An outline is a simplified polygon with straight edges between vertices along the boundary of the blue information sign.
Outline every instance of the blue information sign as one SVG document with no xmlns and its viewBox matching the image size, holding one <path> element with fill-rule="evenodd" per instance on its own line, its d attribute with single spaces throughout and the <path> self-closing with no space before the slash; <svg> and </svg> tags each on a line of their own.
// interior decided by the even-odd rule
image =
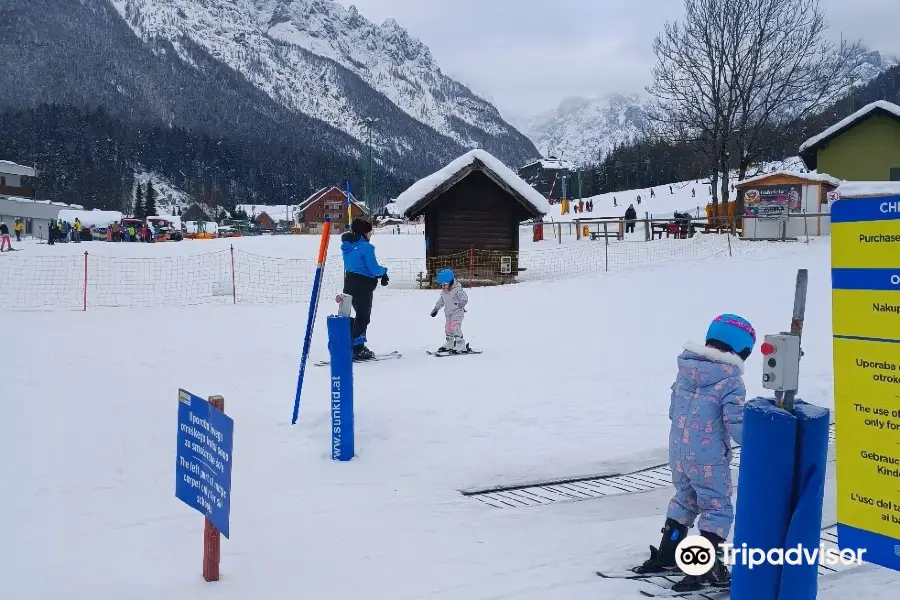
<svg viewBox="0 0 900 600">
<path fill-rule="evenodd" d="M 206 516 L 227 539 L 229 534 L 233 433 L 233 420 L 223 412 L 211 406 L 209 402 L 184 390 L 179 390 L 176 472 L 176 497 Z"/>
</svg>

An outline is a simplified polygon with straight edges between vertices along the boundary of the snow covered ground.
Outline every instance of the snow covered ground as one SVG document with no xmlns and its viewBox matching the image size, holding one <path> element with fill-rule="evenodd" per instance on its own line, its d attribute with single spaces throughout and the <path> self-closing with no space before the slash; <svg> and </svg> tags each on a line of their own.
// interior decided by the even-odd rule
<svg viewBox="0 0 900 600">
<path fill-rule="evenodd" d="M 710 318 L 724 310 L 747 315 L 760 332 L 777 332 L 788 326 L 796 268 L 811 270 L 800 396 L 819 405 L 832 406 L 829 247 L 826 239 L 781 246 L 779 261 L 770 254 L 714 258 L 560 281 L 471 290 L 465 332 L 484 355 L 436 360 L 423 353 L 442 341 L 442 321 L 428 318 L 436 294 L 377 288 L 370 337 L 375 351 L 402 350 L 404 359 L 355 367 L 357 459 L 341 464 L 330 460 L 328 370 L 309 367 L 298 425 L 289 424 L 307 310 L 302 305 L 232 306 L 2 313 L 5 353 L 0 366 L 0 455 L 7 457 L 0 467 L 0 575 L 7 597 L 19 600 L 116 598 L 134 600 L 335 598 L 471 600 L 590 600 L 639 597 L 633 582 L 599 580 L 595 568 L 625 566 L 657 541 L 669 490 L 502 511 L 461 496 L 458 489 L 573 475 L 608 473 L 666 460 L 668 392 L 681 342 L 701 339 Z M 207 585 L 200 577 L 202 518 L 174 498 L 175 421 L 179 386 L 201 395 L 222 394 L 235 426 L 231 539 L 222 542 L 222 581 Z M 823 599 L 834 600 L 865 591 L 869 598 L 894 598 L 900 577 L 865 565 L 821 582 Z M 275 255 L 298 243 L 294 237 L 269 237 L 243 240 Z M 326 355 L 324 318 L 334 305 L 323 300 L 313 342 L 313 361 Z M 90 252 L 156 253 L 163 245 L 93 244 Z M 746 380 L 750 393 L 761 393 L 759 354 L 749 360 Z M 829 484 L 824 520 L 834 522 L 833 480 Z M 73 252 L 73 244 L 53 248 L 54 252 Z M 378 246 L 390 255 L 389 235 Z M 411 245 L 416 236 L 393 236 Z"/>
<path fill-rule="evenodd" d="M 242 304 L 307 303 L 313 279 L 319 237 L 311 235 L 286 235 L 249 237 L 150 244 L 93 242 L 49 245 L 30 240 L 14 244 L 16 252 L 0 254 L 0 309 L 35 310 L 59 309 L 82 310 L 87 295 L 87 309 L 106 307 L 151 307 L 233 303 Z M 783 247 L 777 243 L 749 242 L 720 235 L 699 235 L 689 240 L 666 239 L 644 242 L 642 232 L 630 233 L 624 241 L 576 240 L 574 224 L 564 223 L 554 228 L 545 227 L 545 240 L 533 243 L 530 226 L 521 229 L 520 281 L 555 281 L 565 278 L 691 262 L 725 256 L 777 256 Z M 418 275 L 426 270 L 424 240 L 420 226 L 404 225 L 398 235 L 390 228 L 380 229 L 373 239 L 379 260 L 389 269 L 392 290 L 419 290 Z M 323 284 L 325 297 L 341 290 L 343 275 L 338 236 L 332 236 Z M 463 253 L 454 259 L 454 268 L 466 269 L 472 260 L 483 260 Z M 554 229 L 562 228 L 562 237 L 556 238 Z"/>
</svg>

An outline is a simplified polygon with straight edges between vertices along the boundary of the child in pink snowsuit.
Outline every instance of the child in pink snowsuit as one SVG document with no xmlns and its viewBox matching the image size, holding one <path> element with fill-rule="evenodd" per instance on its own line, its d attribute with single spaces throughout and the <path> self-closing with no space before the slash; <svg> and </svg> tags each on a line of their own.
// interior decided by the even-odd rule
<svg viewBox="0 0 900 600">
<path fill-rule="evenodd" d="M 440 309 L 444 308 L 446 321 L 445 326 L 445 342 L 437 351 L 444 352 L 463 353 L 468 351 L 469 347 L 463 336 L 461 327 L 465 312 L 465 307 L 468 301 L 467 294 L 459 282 L 455 280 L 455 275 L 451 269 L 444 269 L 438 274 L 437 281 L 442 287 L 441 294 L 430 316 L 435 317 Z"/>
<path fill-rule="evenodd" d="M 0 252 L 4 251 L 4 249 L 12 250 L 11 244 L 11 240 L 8 228 L 5 222 L 0 221 Z"/>
<path fill-rule="evenodd" d="M 675 493 L 669 504 L 659 550 L 651 546 L 651 558 L 640 567 L 643 572 L 656 572 L 676 569 L 675 555 L 678 545 L 697 521 L 701 536 L 720 551 L 730 532 L 734 517 L 731 495 L 733 490 L 730 464 L 732 456 L 731 440 L 742 443 L 743 414 L 746 391 L 742 378 L 744 365 L 756 342 L 756 332 L 746 319 L 734 314 L 716 316 L 708 328 L 705 345 L 687 344 L 678 359 L 678 374 L 672 388 L 669 415 L 671 422 L 669 443 L 670 463 Z M 677 592 L 691 592 L 706 586 L 724 587 L 730 583 L 730 573 L 718 555 L 711 570 L 702 576 L 687 576 L 672 588 Z"/>
</svg>

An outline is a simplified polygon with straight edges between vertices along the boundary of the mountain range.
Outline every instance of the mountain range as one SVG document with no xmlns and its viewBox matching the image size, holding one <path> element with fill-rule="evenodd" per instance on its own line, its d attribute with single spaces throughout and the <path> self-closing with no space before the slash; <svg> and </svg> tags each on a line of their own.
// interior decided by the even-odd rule
<svg viewBox="0 0 900 600">
<path fill-rule="evenodd" d="M 1 0 L 0 5 L 0 55 L 4 56 L 5 84 L 0 89 L 0 158 L 39 166 L 39 196 L 91 207 L 128 209 L 137 176 L 151 171 L 208 206 L 297 203 L 321 186 L 353 181 L 354 191 L 376 208 L 414 181 L 476 146 L 487 150 L 514 168 L 548 153 L 575 163 L 595 162 L 612 149 L 642 135 L 648 123 L 641 98 L 616 94 L 601 98 L 570 98 L 553 111 L 511 125 L 494 105 L 443 73 L 428 48 L 391 18 L 378 25 L 332 0 Z M 869 81 L 898 61 L 868 51 L 859 57 L 859 84 Z"/>
<path fill-rule="evenodd" d="M 240 202 L 277 203 L 297 201 L 319 187 L 349 179 L 362 189 L 371 142 L 373 204 L 388 198 L 417 178 L 428 174 L 473 147 L 481 147 L 514 166 L 539 155 L 531 141 L 506 122 L 493 105 L 442 73 L 427 47 L 392 20 L 376 25 L 332 0 L 4 0 L 0 6 L 0 49 L 11 85 L 0 86 L 0 118 L 7 122 L 0 148 L 6 158 L 28 164 L 37 163 L 44 175 L 40 183 L 46 195 L 70 198 L 84 205 L 113 205 L 133 187 L 121 165 L 158 173 L 192 194 L 214 194 L 224 207 Z M 73 120 L 82 124 L 77 136 L 49 125 Z M 76 146 L 91 159 L 59 152 L 61 146 Z M 90 178 L 83 176 L 86 162 L 96 170 Z M 87 185 L 102 182 L 100 197 Z M 145 139 L 156 138 L 152 148 Z"/>
<path fill-rule="evenodd" d="M 542 153 L 579 164 L 598 162 L 615 147 L 646 135 L 648 123 L 645 101 L 636 95 L 614 94 L 596 98 L 573 97 L 565 99 L 557 109 L 529 117 L 510 117 L 511 121 L 530 138 Z M 851 87 L 861 87 L 900 62 L 896 57 L 885 56 L 879 52 L 866 49 L 856 57 L 855 82 Z"/>
<path fill-rule="evenodd" d="M 112 4 L 138 37 L 146 41 L 168 40 L 181 58 L 190 64 L 191 54 L 182 47 L 186 39 L 235 70 L 279 104 L 329 124 L 363 142 L 368 142 L 368 119 L 373 119 L 371 140 L 378 156 L 390 157 L 422 151 L 415 136 L 402 134 L 404 129 L 429 129 L 454 141 L 453 153 L 462 148 L 481 147 L 515 164 L 534 155 L 534 149 L 526 138 L 504 122 L 496 108 L 461 84 L 443 74 L 428 49 L 391 18 L 377 26 L 362 16 L 354 6 L 346 8 L 332 0 L 112 0 Z M 372 91 L 381 97 L 373 102 Z"/>
</svg>

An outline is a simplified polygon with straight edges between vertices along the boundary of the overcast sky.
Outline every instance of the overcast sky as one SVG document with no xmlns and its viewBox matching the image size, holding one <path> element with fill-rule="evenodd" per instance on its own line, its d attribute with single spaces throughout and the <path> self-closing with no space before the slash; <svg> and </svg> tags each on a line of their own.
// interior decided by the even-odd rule
<svg viewBox="0 0 900 600">
<path fill-rule="evenodd" d="M 683 0 L 339 0 L 345 5 L 355 4 L 365 17 L 378 23 L 391 16 L 428 46 L 443 71 L 492 101 L 506 115 L 527 116 L 554 109 L 564 99 L 571 96 L 600 96 L 611 93 L 643 93 L 654 60 L 650 47 L 654 36 L 666 21 L 680 18 Z M 861 38 L 869 48 L 891 55 L 900 55 L 900 36 L 896 35 L 900 17 L 900 0 L 822 0 L 834 37 Z"/>
</svg>

